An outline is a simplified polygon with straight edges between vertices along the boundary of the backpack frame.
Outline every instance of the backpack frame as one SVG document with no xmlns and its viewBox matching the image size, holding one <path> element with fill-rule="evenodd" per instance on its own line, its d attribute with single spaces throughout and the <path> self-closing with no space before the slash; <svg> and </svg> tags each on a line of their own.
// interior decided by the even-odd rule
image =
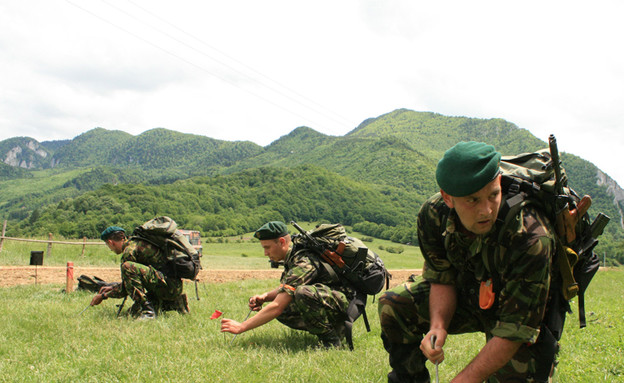
<svg viewBox="0 0 624 383">
<path fill-rule="evenodd" d="M 161 216 L 148 221 L 142 225 L 135 228 L 130 239 L 140 239 L 153 245 L 163 251 L 167 259 L 167 263 L 164 269 L 159 271 L 170 277 L 188 279 L 195 281 L 201 267 L 200 257 L 198 252 L 193 247 L 185 236 L 177 230 L 177 223 L 169 217 Z"/>
<path fill-rule="evenodd" d="M 598 243 L 597 237 L 601 235 L 606 225 L 609 221 L 609 217 L 600 212 L 592 223 L 587 212 L 591 204 L 590 196 L 580 197 L 572 188 L 568 187 L 568 179 L 565 170 L 561 167 L 555 138 L 551 135 L 549 148 L 532 153 L 525 153 L 515 156 L 502 156 L 500 166 L 502 174 L 501 183 L 504 200 L 498 217 L 504 221 L 498 243 L 502 243 L 502 236 L 506 228 L 517 215 L 523 207 L 532 204 L 544 213 L 555 229 L 555 250 L 553 256 L 553 266 L 551 286 L 551 301 L 561 299 L 557 305 L 570 312 L 568 301 L 578 295 L 579 315 L 579 323 L 581 328 L 586 326 L 584 302 L 584 293 L 599 267 L 599 260 L 593 250 Z M 496 260 L 503 257 L 499 256 L 486 261 L 492 274 L 496 274 Z M 562 329 L 553 329 L 560 334 Z M 498 277 L 493 275 L 494 281 Z"/>
<path fill-rule="evenodd" d="M 321 267 L 337 282 L 353 289 L 357 295 L 349 302 L 345 323 L 347 344 L 353 351 L 352 330 L 353 322 L 362 315 L 366 329 L 370 333 L 370 326 L 365 310 L 368 295 L 374 296 L 384 288 L 388 289 L 390 276 L 381 258 L 364 244 L 361 240 L 348 236 L 344 227 L 340 224 L 322 224 L 309 231 L 305 231 L 295 221 L 290 222 L 301 234 L 293 236 L 293 251 L 299 251 L 303 249 L 311 250 L 317 255 L 316 259 Z"/>
</svg>

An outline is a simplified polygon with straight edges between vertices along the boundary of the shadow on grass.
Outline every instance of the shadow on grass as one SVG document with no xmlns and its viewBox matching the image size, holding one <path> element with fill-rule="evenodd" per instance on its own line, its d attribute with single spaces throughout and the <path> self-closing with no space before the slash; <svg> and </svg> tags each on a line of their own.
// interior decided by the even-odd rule
<svg viewBox="0 0 624 383">
<path fill-rule="evenodd" d="M 317 337 L 304 331 L 290 330 L 273 335 L 265 333 L 253 333 L 248 335 L 242 334 L 233 341 L 233 346 L 248 349 L 265 349 L 277 352 L 297 353 L 310 351 L 316 349 L 323 350 Z"/>
</svg>

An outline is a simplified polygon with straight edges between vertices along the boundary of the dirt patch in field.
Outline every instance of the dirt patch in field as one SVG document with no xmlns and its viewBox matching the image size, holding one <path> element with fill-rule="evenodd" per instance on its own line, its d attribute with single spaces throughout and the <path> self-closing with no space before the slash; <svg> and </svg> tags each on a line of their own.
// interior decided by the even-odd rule
<svg viewBox="0 0 624 383">
<path fill-rule="evenodd" d="M 31 284 L 66 284 L 67 272 L 66 267 L 42 266 L 0 266 L 0 287 Z M 270 270 L 202 270 L 199 275 L 200 282 L 209 283 L 220 283 L 251 279 L 273 279 L 278 280 L 281 274 L 281 269 L 272 269 Z M 74 286 L 77 286 L 77 278 L 83 274 L 89 276 L 97 276 L 106 281 L 120 281 L 119 268 L 86 267 L 74 267 L 73 274 Z M 392 278 L 389 285 L 393 287 L 404 281 L 412 274 L 420 274 L 422 270 L 417 269 L 413 270 L 391 270 Z"/>
</svg>

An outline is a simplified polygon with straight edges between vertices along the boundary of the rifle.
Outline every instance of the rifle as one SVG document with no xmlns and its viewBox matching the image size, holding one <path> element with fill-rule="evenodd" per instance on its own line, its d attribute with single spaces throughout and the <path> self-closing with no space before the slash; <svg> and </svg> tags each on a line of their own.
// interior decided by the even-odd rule
<svg viewBox="0 0 624 383">
<path fill-rule="evenodd" d="M 345 242 L 339 242 L 336 251 L 332 251 L 325 246 L 320 243 L 313 237 L 296 223 L 295 221 L 291 221 L 291 223 L 304 237 L 308 242 L 312 249 L 318 253 L 326 262 L 333 266 L 337 266 L 339 269 L 348 268 L 341 256 L 344 251 L 345 247 Z"/>
<path fill-rule="evenodd" d="M 576 206 L 570 196 L 565 194 L 564 189 L 564 180 L 561 171 L 561 164 L 555 136 L 552 133 L 549 137 L 549 145 L 550 153 L 552 158 L 555 176 L 555 181 L 554 188 L 556 195 L 555 211 L 556 215 L 556 229 L 560 238 L 565 238 L 566 244 L 570 244 L 576 240 L 576 226 L 579 221 L 587 212 L 592 203 L 591 197 L 587 195 L 583 196 Z"/>
<path fill-rule="evenodd" d="M 611 218 L 600 212 L 593 222 L 582 232 L 576 233 L 577 224 L 582 220 L 588 219 L 586 214 L 592 202 L 590 196 L 584 195 L 576 205 L 570 195 L 566 195 L 564 191 L 564 181 L 561 172 L 559 155 L 555 137 L 551 134 L 549 138 L 549 147 L 553 163 L 555 176 L 555 191 L 556 195 L 555 208 L 556 219 L 555 226 L 561 246 L 557 246 L 558 250 L 558 259 L 563 285 L 563 296 L 568 301 L 578 295 L 579 299 L 579 316 L 581 328 L 585 327 L 584 306 L 584 292 L 599 267 L 599 263 L 593 251 L 598 242 L 597 237 L 601 235 Z M 555 325 L 550 330 L 557 330 Z"/>
</svg>

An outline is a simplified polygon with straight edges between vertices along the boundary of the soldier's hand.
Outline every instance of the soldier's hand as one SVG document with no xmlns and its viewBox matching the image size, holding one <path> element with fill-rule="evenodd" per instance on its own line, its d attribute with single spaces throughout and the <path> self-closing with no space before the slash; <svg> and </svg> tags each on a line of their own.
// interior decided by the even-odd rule
<svg viewBox="0 0 624 383">
<path fill-rule="evenodd" d="M 239 334 L 239 333 L 243 332 L 242 329 L 241 323 L 238 322 L 230 319 L 222 319 L 221 324 L 221 332 L 227 332 L 235 334 Z"/>
<path fill-rule="evenodd" d="M 113 290 L 113 286 L 103 286 L 99 289 L 98 294 L 107 294 L 111 291 Z"/>
<path fill-rule="evenodd" d="M 98 305 L 104 300 L 108 298 L 108 294 L 114 288 L 111 286 L 104 286 L 102 287 L 101 287 L 98 293 L 93 298 L 91 302 L 91 306 L 95 306 Z"/>
<path fill-rule="evenodd" d="M 261 310 L 262 306 L 265 301 L 265 297 L 263 296 L 264 294 L 262 295 L 256 295 L 250 298 L 249 301 L 249 308 L 254 311 L 258 311 Z"/>
<path fill-rule="evenodd" d="M 105 298 L 106 297 L 102 294 L 98 293 L 93 297 L 91 302 L 91 306 L 95 306 L 100 304 Z"/>
<path fill-rule="evenodd" d="M 431 329 L 425 336 L 421 342 L 420 348 L 424 355 L 433 363 L 441 363 L 444 359 L 444 352 L 443 348 L 447 336 L 447 332 L 443 329 Z M 432 347 L 432 339 L 435 335 L 435 348 Z"/>
</svg>

